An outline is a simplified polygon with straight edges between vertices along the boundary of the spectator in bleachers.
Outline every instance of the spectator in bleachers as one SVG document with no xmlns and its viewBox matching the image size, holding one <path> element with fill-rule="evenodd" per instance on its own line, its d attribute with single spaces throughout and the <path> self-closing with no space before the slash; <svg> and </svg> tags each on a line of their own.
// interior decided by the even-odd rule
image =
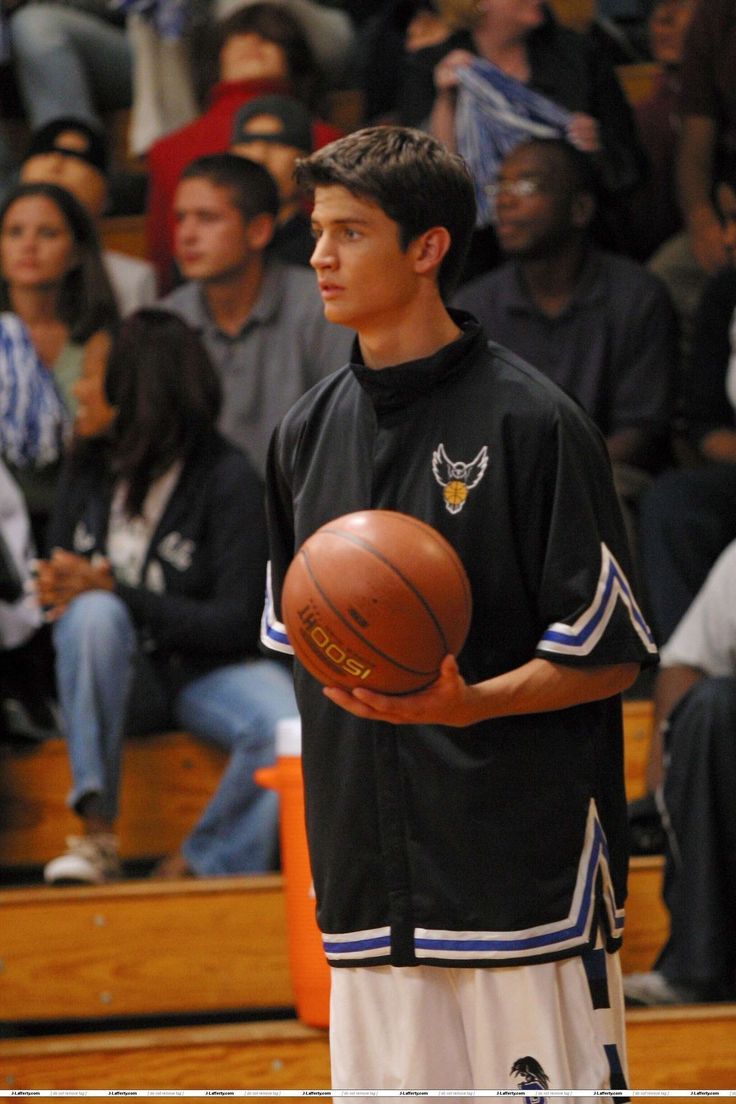
<svg viewBox="0 0 736 1104">
<path fill-rule="evenodd" d="M 496 232 L 507 259 L 502 266 L 464 286 L 455 296 L 454 304 L 473 313 L 491 337 L 533 364 L 542 364 L 555 382 L 577 398 L 605 436 L 631 537 L 638 498 L 653 474 L 668 461 L 673 374 L 676 352 L 676 328 L 673 309 L 662 283 L 631 259 L 602 251 L 591 242 L 589 228 L 595 212 L 596 182 L 589 159 L 563 140 L 537 139 L 516 148 L 504 161 L 493 188 Z"/>
<path fill-rule="evenodd" d="M 664 731 L 666 766 L 658 799 L 666 829 L 664 900 L 670 915 L 670 934 L 651 972 L 624 976 L 624 991 L 629 1003 L 649 1005 L 736 999 L 736 821 L 733 797 L 736 787 L 736 545 L 731 543 L 715 564 L 694 601 L 661 652 L 661 664 L 655 687 L 655 721 Z"/>
<path fill-rule="evenodd" d="M 73 387 L 85 359 L 97 358 L 119 316 L 101 257 L 94 225 L 84 209 L 68 191 L 53 184 L 28 184 L 13 188 L 0 210 L 0 319 L 0 454 L 21 486 L 32 519 L 37 546 L 45 547 L 44 528 L 52 507 L 59 467 L 75 408 Z"/>
<path fill-rule="evenodd" d="M 21 167 L 21 181 L 53 183 L 70 191 L 85 208 L 98 227 L 105 212 L 108 195 L 108 150 L 104 136 L 82 120 L 69 117 L 54 120 L 33 133 Z M 124 316 L 141 307 L 152 304 L 157 296 L 155 271 L 149 262 L 116 251 L 104 250 L 103 261 L 114 292 L 120 314 Z"/>
<path fill-rule="evenodd" d="M 330 88 L 343 87 L 345 81 L 351 78 L 350 59 L 355 37 L 355 5 L 351 2 L 328 0 L 277 0 L 283 7 L 297 19 L 303 29 L 320 72 Z M 262 0 L 214 0 L 217 19 L 225 19 L 249 4 L 260 3 Z M 362 0 L 357 0 L 358 8 Z M 369 5 L 374 1 L 366 0 Z"/>
<path fill-rule="evenodd" d="M 294 169 L 298 158 L 308 155 L 313 149 L 310 116 L 305 106 L 292 97 L 274 95 L 256 98 L 240 109 L 235 117 L 231 142 L 231 152 L 263 165 L 275 180 L 279 195 L 279 209 L 274 233 L 268 247 L 268 252 L 286 263 L 308 265 L 314 248 L 311 221 L 294 178 Z"/>
<path fill-rule="evenodd" d="M 685 35 L 695 12 L 696 0 L 656 0 L 649 19 L 649 35 L 652 59 L 662 67 L 651 93 L 633 107 L 641 141 L 648 163 L 646 176 L 632 200 L 632 231 L 629 237 L 632 255 L 644 262 L 660 245 L 682 229 L 682 217 L 678 201 L 676 185 L 676 157 L 680 134 L 680 114 L 681 66 Z"/>
<path fill-rule="evenodd" d="M 188 163 L 198 157 L 227 150 L 230 143 L 235 112 L 254 97 L 275 93 L 293 95 L 311 107 L 317 72 L 312 53 L 300 24 L 282 5 L 265 1 L 246 6 L 226 19 L 219 25 L 218 52 L 218 82 L 211 91 L 209 106 L 198 118 L 156 142 L 147 154 L 150 176 L 146 229 L 149 255 L 157 270 L 161 287 L 167 291 L 173 282 L 172 257 L 174 228 L 173 199 L 182 171 Z M 315 148 L 339 135 L 336 129 L 315 118 L 312 123 Z"/>
<path fill-rule="evenodd" d="M 289 670 L 257 655 L 258 628 L 265 584 L 266 540 L 261 481 L 247 458 L 215 431 L 221 396 L 218 378 L 196 333 L 170 312 L 146 308 L 127 319 L 113 346 L 104 383 L 107 411 L 99 371 L 79 381 L 78 443 L 71 455 L 52 528 L 54 553 L 38 565 L 38 596 L 54 625 L 59 699 L 66 729 L 74 784 L 69 803 L 81 819 L 83 835 L 69 839 L 67 851 L 45 867 L 46 881 L 101 883 L 121 876 L 115 835 L 124 735 L 179 726 L 193 732 L 231 752 L 218 789 L 178 854 L 168 857 L 155 872 L 161 876 L 222 875 L 273 869 L 276 850 L 277 800 L 253 781 L 253 770 L 273 761 L 275 728 L 280 719 L 297 715 Z"/>
<path fill-rule="evenodd" d="M 726 269 L 708 282 L 695 318 L 693 348 L 681 383 L 681 410 L 686 446 L 686 466 L 662 474 L 642 498 L 639 540 L 642 572 L 653 629 L 661 642 L 668 639 L 696 596 L 714 562 L 729 542 L 736 539 L 736 269 Z M 736 196 L 732 197 L 732 216 L 727 220 L 725 240 L 736 249 Z"/>
<path fill-rule="evenodd" d="M 441 44 L 418 51 L 409 57 L 399 113 L 401 123 L 425 126 L 449 147 L 465 156 L 474 172 L 480 213 L 478 228 L 489 225 L 481 188 L 493 179 L 498 166 L 497 154 L 504 154 L 532 133 L 564 136 L 594 159 L 601 173 L 604 200 L 598 216 L 610 240 L 625 240 L 625 221 L 619 215 L 619 206 L 640 180 L 644 163 L 632 112 L 613 69 L 592 40 L 558 23 L 543 0 L 517 0 L 501 3 L 497 0 L 440 0 L 440 13 L 457 30 Z M 490 269 L 492 233 L 478 234 L 465 275 Z M 502 97 L 512 106 L 502 116 L 490 106 Z M 493 83 L 492 96 L 481 95 L 484 80 Z M 545 128 L 530 129 L 529 119 Z"/>
<path fill-rule="evenodd" d="M 344 364 L 349 357 L 353 336 L 351 331 L 327 322 L 314 274 L 301 266 L 287 265 L 266 254 L 280 206 L 275 182 L 264 167 L 229 152 L 200 158 L 185 169 L 174 199 L 176 260 L 187 282 L 162 300 L 162 306 L 178 314 L 200 334 L 224 388 L 219 430 L 247 453 L 259 473 L 263 475 L 270 436 L 277 422 L 297 398 L 318 380 Z"/>
<path fill-rule="evenodd" d="M 53 687 L 47 641 L 38 604 L 24 591 L 30 579 L 35 550 L 27 508 L 19 486 L 0 458 L 0 740 L 22 741 L 43 739 L 56 729 L 56 720 L 51 705 Z"/>
<path fill-rule="evenodd" d="M 720 182 L 736 180 L 736 25 L 732 0 L 703 0 L 698 5 L 686 35 L 682 59 L 680 108 L 682 117 L 677 169 L 678 195 L 686 230 L 667 242 L 651 257 L 650 268 L 665 280 L 682 321 L 685 360 L 689 356 L 692 322 L 707 278 L 733 263 L 726 246 L 718 193 Z"/>
<path fill-rule="evenodd" d="M 354 62 L 355 84 L 362 92 L 364 117 L 370 123 L 389 122 L 398 120 L 398 106 L 402 97 L 402 84 L 405 77 L 407 54 L 432 46 L 437 46 L 451 35 L 452 30 L 439 13 L 437 0 L 386 0 L 358 30 Z"/>
<path fill-rule="evenodd" d="M 6 32 L 9 40 L 9 52 L 29 126 L 35 129 L 58 117 L 70 115 L 83 120 L 102 131 L 101 113 L 130 106 L 132 91 L 132 57 L 124 26 L 124 16 L 105 0 L 64 0 L 63 4 L 50 0 L 8 0 L 3 6 L 0 21 L 7 20 Z M 12 156 L 0 158 L 12 163 Z"/>
</svg>

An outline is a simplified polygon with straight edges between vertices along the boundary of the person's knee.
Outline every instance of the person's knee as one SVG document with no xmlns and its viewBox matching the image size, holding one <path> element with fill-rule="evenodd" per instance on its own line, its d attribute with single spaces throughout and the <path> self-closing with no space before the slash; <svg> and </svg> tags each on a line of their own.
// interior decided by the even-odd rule
<svg viewBox="0 0 736 1104">
<path fill-rule="evenodd" d="M 736 679 L 729 677 L 709 677 L 698 682 L 690 691 L 684 704 L 682 715 L 686 714 L 692 719 L 696 714 L 705 721 L 712 719 L 716 721 L 722 720 L 732 722 L 736 716 Z"/>
<path fill-rule="evenodd" d="M 643 528 L 665 524 L 675 517 L 680 516 L 683 510 L 691 508 L 692 502 L 691 488 L 685 472 L 671 471 L 661 474 L 650 487 L 644 490 L 640 500 L 640 514 Z"/>
<path fill-rule="evenodd" d="M 57 648 L 68 646 L 74 641 L 95 648 L 108 648 L 117 644 L 128 646 L 132 645 L 133 635 L 132 622 L 126 606 L 118 596 L 106 591 L 88 591 L 74 599 L 53 630 Z"/>
<path fill-rule="evenodd" d="M 24 61 L 58 48 L 64 44 L 66 36 L 64 29 L 63 13 L 64 9 L 56 5 L 43 3 L 23 5 L 13 16 L 11 27 L 13 52 L 17 64 L 22 65 Z"/>
<path fill-rule="evenodd" d="M 710 677 L 697 682 L 673 711 L 667 738 L 668 773 L 690 769 L 686 764 L 710 761 L 712 752 L 716 752 L 722 741 L 732 743 L 734 730 L 736 726 L 736 679 L 728 677 Z"/>
</svg>

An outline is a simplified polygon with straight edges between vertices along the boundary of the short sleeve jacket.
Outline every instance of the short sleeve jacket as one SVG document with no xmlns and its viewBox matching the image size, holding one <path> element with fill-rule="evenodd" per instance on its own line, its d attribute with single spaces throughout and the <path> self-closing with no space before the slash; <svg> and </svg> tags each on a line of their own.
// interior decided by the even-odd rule
<svg viewBox="0 0 736 1104">
<path fill-rule="evenodd" d="M 320 926 L 328 959 L 334 965 L 504 966 L 581 954 L 601 927 L 613 947 L 621 939 L 627 860 L 620 701 L 616 698 L 549 713 L 490 720 L 469 727 L 395 726 L 359 720 L 328 702 L 315 680 L 296 662 L 296 686 L 302 721 L 307 827 Z M 316 386 L 289 412 L 274 436 L 269 463 L 270 586 L 263 622 L 264 643 L 289 651 L 279 598 L 286 569 L 297 548 L 320 525 L 342 514 L 366 508 L 397 509 L 430 523 L 452 543 L 466 567 L 473 593 L 473 620 L 458 665 L 470 684 L 515 668 L 535 656 L 581 667 L 647 661 L 656 650 L 627 580 L 627 551 L 604 442 L 585 414 L 552 383 L 506 350 L 487 342 L 479 325 L 464 315 L 462 337 L 431 358 L 375 372 L 355 362 Z M 467 494 L 448 493 L 452 480 L 464 482 Z"/>
</svg>

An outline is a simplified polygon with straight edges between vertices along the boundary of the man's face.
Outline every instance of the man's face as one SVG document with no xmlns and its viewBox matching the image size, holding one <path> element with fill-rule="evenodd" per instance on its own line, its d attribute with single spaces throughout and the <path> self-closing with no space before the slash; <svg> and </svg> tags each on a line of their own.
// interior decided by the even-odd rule
<svg viewBox="0 0 736 1104">
<path fill-rule="evenodd" d="M 401 250 L 398 225 L 375 203 L 355 196 L 342 186 L 333 185 L 316 188 L 312 220 L 316 243 L 310 263 L 317 273 L 326 319 L 366 334 L 370 331 L 385 329 L 401 321 L 404 311 L 416 294 L 418 277 L 415 268 L 415 243 L 410 243 L 406 251 Z"/>
<path fill-rule="evenodd" d="M 509 155 L 501 167 L 496 184 L 495 209 L 495 229 L 502 248 L 508 256 L 531 259 L 547 256 L 568 239 L 576 229 L 571 189 L 559 158 L 552 152 L 533 147 L 525 147 Z"/>
<path fill-rule="evenodd" d="M 32 156 L 22 166 L 20 176 L 22 182 L 51 183 L 64 188 L 73 194 L 96 220 L 102 215 L 107 197 L 107 185 L 105 176 L 92 165 L 74 156 L 70 156 L 61 152 L 50 151 Z M 86 137 L 71 130 L 60 133 L 54 142 L 59 149 L 86 150 Z"/>
<path fill-rule="evenodd" d="M 254 246 L 250 231 L 251 223 L 246 223 L 241 212 L 234 204 L 230 189 L 215 184 L 204 178 L 183 179 L 176 190 L 174 202 L 175 228 L 175 257 L 184 278 L 208 282 L 223 281 L 241 274 L 259 252 Z"/>
<path fill-rule="evenodd" d="M 293 146 L 259 138 L 251 140 L 242 140 L 232 147 L 232 152 L 261 164 L 270 172 L 277 184 L 282 205 L 291 201 L 296 197 L 296 187 L 293 175 L 296 162 L 303 152 Z M 266 135 L 273 134 L 277 135 L 283 132 L 283 124 L 277 116 L 265 114 L 250 118 L 245 125 L 244 134 Z"/>
<path fill-rule="evenodd" d="M 288 78 L 288 59 L 282 46 L 254 32 L 248 32 L 230 36 L 222 46 L 219 57 L 219 72 L 220 80 L 226 82 L 273 78 Z"/>
</svg>

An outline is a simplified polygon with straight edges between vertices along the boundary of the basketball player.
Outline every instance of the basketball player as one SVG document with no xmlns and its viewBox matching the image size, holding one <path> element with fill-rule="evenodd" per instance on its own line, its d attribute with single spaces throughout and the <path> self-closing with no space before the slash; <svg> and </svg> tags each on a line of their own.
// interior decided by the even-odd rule
<svg viewBox="0 0 736 1104">
<path fill-rule="evenodd" d="M 285 571 L 298 546 L 324 522 L 366 507 L 403 511 L 430 523 L 452 543 L 465 564 L 473 590 L 474 614 L 467 642 L 458 658 L 448 656 L 433 687 L 402 698 L 322 687 L 297 663 L 295 674 L 302 724 L 308 836 L 321 931 L 332 971 L 331 1056 L 334 1089 L 449 1090 L 517 1088 L 597 1090 L 624 1087 L 626 1061 L 618 949 L 622 935 L 627 858 L 620 695 L 656 650 L 627 581 L 628 557 L 604 442 L 585 414 L 546 377 L 488 339 L 472 317 L 445 308 L 474 223 L 473 186 L 463 163 L 428 135 L 404 128 L 380 127 L 353 133 L 299 162 L 298 180 L 314 192 L 314 266 L 328 319 L 358 331 L 351 362 L 307 393 L 285 417 L 272 440 L 268 478 L 272 585 L 264 617 L 264 642 L 289 652 L 279 604 Z"/>
</svg>

